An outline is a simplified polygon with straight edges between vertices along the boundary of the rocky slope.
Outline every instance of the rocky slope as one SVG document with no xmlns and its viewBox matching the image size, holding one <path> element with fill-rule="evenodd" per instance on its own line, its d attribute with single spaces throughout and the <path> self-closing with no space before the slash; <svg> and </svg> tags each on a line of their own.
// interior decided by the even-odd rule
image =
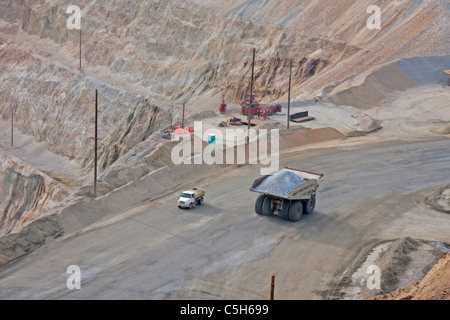
<svg viewBox="0 0 450 320">
<path fill-rule="evenodd" d="M 71 192 L 71 188 L 58 182 L 32 166 L 23 162 L 0 149 L 0 193 L 2 201 L 0 203 L 0 211 L 2 214 L 0 217 L 0 237 L 18 230 L 29 221 L 45 215 L 55 209 L 61 201 L 67 198 Z"/>
<path fill-rule="evenodd" d="M 161 112 L 173 99 L 177 103 L 188 101 L 188 113 L 217 108 L 218 96 L 213 104 L 208 98 L 224 94 L 229 102 L 237 103 L 249 92 L 251 48 L 257 48 L 255 79 L 255 93 L 267 102 L 286 94 L 289 61 L 293 62 L 293 90 L 311 96 L 324 85 L 368 68 L 397 58 L 421 55 L 443 55 L 448 53 L 448 22 L 449 4 L 444 1 L 398 1 L 388 4 L 382 1 L 328 1 L 326 6 L 313 1 L 290 2 L 260 1 L 232 1 L 221 4 L 213 1 L 137 1 L 132 4 L 122 1 L 107 3 L 96 1 L 82 1 L 78 4 L 82 10 L 82 62 L 84 73 L 78 72 L 78 30 L 68 30 L 65 23 L 67 3 L 63 1 L 4 1 L 0 2 L 2 74 L 1 111 L 3 119 L 9 117 L 11 107 L 15 108 L 18 127 L 32 134 L 39 140 L 46 140 L 54 152 L 77 158 L 82 166 L 86 166 L 92 157 L 91 150 L 93 93 L 96 87 L 101 93 L 100 127 L 104 138 L 102 149 L 102 168 L 106 168 L 131 147 L 150 135 L 154 126 L 148 118 L 141 125 L 148 127 L 138 134 L 130 133 L 125 147 L 123 138 L 112 142 L 110 137 L 119 137 L 124 131 L 127 136 L 135 121 L 134 114 L 152 108 L 151 114 L 159 114 L 158 123 L 164 116 Z M 382 7 L 382 30 L 370 30 L 366 27 L 367 7 L 372 4 Z M 425 41 L 431 45 L 418 45 Z"/>
</svg>

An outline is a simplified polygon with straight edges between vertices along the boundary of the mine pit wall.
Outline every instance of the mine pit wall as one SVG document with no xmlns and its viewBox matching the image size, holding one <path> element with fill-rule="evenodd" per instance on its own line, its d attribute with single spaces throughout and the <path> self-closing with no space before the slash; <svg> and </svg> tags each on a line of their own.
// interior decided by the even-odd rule
<svg viewBox="0 0 450 320">
<path fill-rule="evenodd" d="M 38 170 L 0 149 L 0 237 L 19 231 L 26 225 L 44 216 L 48 213 L 69 196 L 71 192 L 70 188 L 57 182 Z"/>
<path fill-rule="evenodd" d="M 240 103 L 249 93 L 249 81 L 251 70 L 251 50 L 257 46 L 254 91 L 257 96 L 269 100 L 277 99 L 287 93 L 289 63 L 293 62 L 292 86 L 300 84 L 321 71 L 329 65 L 357 52 L 361 49 L 338 40 L 300 34 L 286 34 L 281 27 L 242 20 L 232 15 L 220 16 L 181 1 L 161 2 L 138 1 L 134 2 L 116 2 L 110 5 L 97 1 L 82 1 L 78 4 L 82 10 L 83 22 L 82 57 L 83 67 L 104 67 L 114 80 L 142 86 L 157 94 L 185 99 L 209 90 L 224 92 L 228 103 Z M 17 27 L 18 31 L 37 36 L 44 40 L 49 39 L 59 46 L 65 46 L 76 62 L 78 57 L 78 31 L 68 30 L 65 23 L 69 15 L 65 13 L 68 4 L 63 1 L 50 2 L 41 0 L 36 2 L 22 1 L 10 1 L 6 4 L 0 4 L 0 18 Z M 322 54 L 315 53 L 319 48 Z"/>
<path fill-rule="evenodd" d="M 104 169 L 114 162 L 134 145 L 146 139 L 168 119 L 168 113 L 144 97 L 132 94 L 94 78 L 76 73 L 62 65 L 50 64 L 19 50 L 13 49 L 3 46 L 0 50 L 0 56 L 6 72 L 0 74 L 1 85 L 0 92 L 0 115 L 5 121 L 10 121 L 12 107 L 14 111 L 14 126 L 23 133 L 34 136 L 36 140 L 46 142 L 50 151 L 76 160 L 81 168 L 93 168 L 93 146 L 95 110 L 95 89 L 99 91 L 98 117 L 99 156 L 102 164 L 99 168 Z"/>
<path fill-rule="evenodd" d="M 255 61 L 255 79 L 253 92 L 258 99 L 270 101 L 279 98 L 288 93 L 288 83 L 283 80 L 287 80 L 290 67 L 291 59 L 269 58 L 258 61 Z M 292 58 L 292 85 L 299 85 L 324 69 L 330 64 L 329 60 L 318 58 L 305 58 L 298 60 Z M 216 87 L 225 86 L 224 91 L 228 93 L 227 97 L 231 102 L 239 103 L 243 100 L 248 97 L 250 90 L 250 85 L 249 80 L 250 76 L 248 71 L 237 83 L 232 83 L 228 81 L 223 84 L 213 73 L 211 80 L 217 80 Z"/>
<path fill-rule="evenodd" d="M 118 1 L 80 0 L 77 4 L 82 10 L 83 49 L 82 54 L 83 66 L 101 69 L 110 79 L 141 86 L 154 93 L 182 100 L 210 91 L 223 92 L 228 103 L 239 103 L 248 93 L 251 68 L 251 50 L 256 47 L 257 53 L 255 68 L 255 95 L 269 101 L 285 95 L 288 88 L 288 67 L 292 58 L 294 64 L 292 85 L 310 93 L 328 84 L 377 64 L 407 56 L 434 55 L 433 51 L 448 53 L 448 49 L 445 45 L 447 21 L 446 15 L 448 6 L 444 1 L 397 1 L 387 4 L 382 1 L 329 1 L 332 9 L 326 10 L 320 1 L 306 1 L 285 3 L 281 1 L 247 1 L 218 3 L 214 1 Z M 68 1 L 57 0 L 51 1 L 5 0 L 0 3 L 0 18 L 20 31 L 52 42 L 57 46 L 66 48 L 76 65 L 78 57 L 78 31 L 66 28 Z M 372 4 L 383 4 L 383 32 L 374 32 L 366 27 L 367 7 Z M 339 72 L 334 67 L 354 56 L 358 59 Z M 416 46 L 426 37 L 434 39 L 433 46 Z M 387 36 L 392 33 L 395 44 L 390 43 Z M 317 24 L 318 19 L 327 23 Z"/>
<path fill-rule="evenodd" d="M 119 126 L 115 130 L 108 138 L 104 140 L 99 151 L 100 156 L 99 161 L 99 166 L 100 170 L 105 170 L 118 160 L 121 157 L 131 150 L 134 146 L 149 139 L 154 139 L 161 140 L 160 132 L 165 126 L 169 127 L 169 114 L 163 108 L 153 104 L 146 99 L 141 99 L 137 104 L 135 108 L 121 121 Z M 93 157 L 89 155 L 84 159 L 84 163 Z"/>
</svg>

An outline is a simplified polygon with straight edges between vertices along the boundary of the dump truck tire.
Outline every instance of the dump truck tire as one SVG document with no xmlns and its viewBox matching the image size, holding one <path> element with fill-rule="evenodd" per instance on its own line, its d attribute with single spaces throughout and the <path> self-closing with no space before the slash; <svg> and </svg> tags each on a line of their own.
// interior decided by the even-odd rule
<svg viewBox="0 0 450 320">
<path fill-rule="evenodd" d="M 262 207 L 262 214 L 266 216 L 272 216 L 274 213 L 273 209 L 271 209 L 271 198 L 266 196 L 263 202 Z"/>
<path fill-rule="evenodd" d="M 289 221 L 294 222 L 296 222 L 300 220 L 302 216 L 303 212 L 303 206 L 301 201 L 295 201 L 291 203 L 289 210 Z"/>
<path fill-rule="evenodd" d="M 307 214 L 312 214 L 314 211 L 316 203 L 316 198 L 315 196 L 311 196 L 311 198 L 305 201 L 303 205 L 304 207 L 304 213 Z"/>
<path fill-rule="evenodd" d="M 283 205 L 281 211 L 281 215 L 282 219 L 288 221 L 289 219 L 289 213 L 290 205 L 290 201 L 285 200 L 283 203 Z"/>
<path fill-rule="evenodd" d="M 189 205 L 189 209 L 192 209 L 193 208 L 193 204 L 192 201 Z"/>
<path fill-rule="evenodd" d="M 202 205 L 204 200 L 203 198 L 200 198 L 197 203 L 199 204 L 197 205 Z"/>
<path fill-rule="evenodd" d="M 263 194 L 262 194 L 258 196 L 255 203 L 255 211 L 258 215 L 262 215 L 262 207 L 264 200 L 267 197 Z"/>
</svg>

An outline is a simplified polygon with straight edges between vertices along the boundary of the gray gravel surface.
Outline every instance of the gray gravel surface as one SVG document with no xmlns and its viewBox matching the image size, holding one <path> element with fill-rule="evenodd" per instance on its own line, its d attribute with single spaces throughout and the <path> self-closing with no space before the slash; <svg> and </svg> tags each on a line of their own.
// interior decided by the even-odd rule
<svg viewBox="0 0 450 320">
<path fill-rule="evenodd" d="M 254 204 L 257 194 L 250 192 L 249 187 L 259 175 L 259 166 L 240 167 L 233 172 L 204 184 L 209 197 L 205 204 L 192 210 L 179 210 L 176 204 L 179 190 L 152 202 L 146 202 L 98 222 L 73 234 L 67 234 L 42 247 L 11 264 L 0 267 L 0 299 L 269 299 L 271 276 L 276 275 L 275 299 L 326 299 L 355 257 L 368 243 L 378 239 L 395 239 L 407 237 L 445 243 L 450 239 L 450 215 L 430 209 L 423 200 L 438 187 L 448 184 L 450 168 L 450 140 L 437 141 L 385 143 L 377 146 L 344 144 L 338 147 L 307 149 L 282 155 L 281 165 L 325 174 L 318 192 L 315 214 L 304 217 L 299 223 L 292 223 L 275 216 L 269 217 L 258 216 L 254 211 Z M 65 284 L 69 276 L 66 272 L 69 265 L 78 265 L 81 270 L 81 290 L 69 290 Z"/>
</svg>

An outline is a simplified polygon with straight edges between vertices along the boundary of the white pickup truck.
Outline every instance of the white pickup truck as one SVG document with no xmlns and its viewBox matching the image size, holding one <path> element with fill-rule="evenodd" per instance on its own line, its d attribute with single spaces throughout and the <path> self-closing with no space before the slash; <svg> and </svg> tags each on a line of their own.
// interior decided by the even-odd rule
<svg viewBox="0 0 450 320">
<path fill-rule="evenodd" d="M 201 188 L 192 188 L 191 190 L 183 191 L 178 201 L 178 207 L 181 208 L 187 208 L 191 209 L 195 206 L 197 205 L 201 205 L 204 201 L 205 190 Z"/>
</svg>

